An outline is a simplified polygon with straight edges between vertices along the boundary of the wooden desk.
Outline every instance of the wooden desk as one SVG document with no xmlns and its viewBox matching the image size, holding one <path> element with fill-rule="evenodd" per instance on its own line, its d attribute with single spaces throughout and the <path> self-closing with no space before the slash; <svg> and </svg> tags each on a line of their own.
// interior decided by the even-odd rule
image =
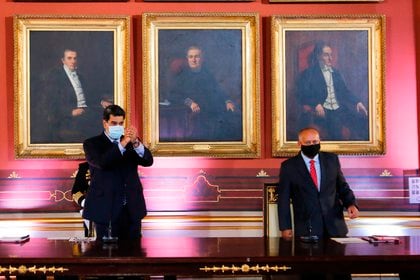
<svg viewBox="0 0 420 280">
<path fill-rule="evenodd" d="M 340 244 L 330 239 L 314 244 L 286 241 L 276 238 L 265 239 L 261 238 L 146 238 L 134 243 L 120 243 L 114 246 L 97 243 L 76 243 L 63 240 L 32 239 L 24 244 L 0 244 L 0 275 L 32 274 L 34 270 L 37 274 L 58 275 L 160 275 L 174 275 L 207 276 L 217 274 L 234 276 L 296 273 L 303 272 L 395 273 L 420 271 L 420 236 L 400 237 L 401 244 L 380 244 L 376 246 L 369 244 Z"/>
</svg>

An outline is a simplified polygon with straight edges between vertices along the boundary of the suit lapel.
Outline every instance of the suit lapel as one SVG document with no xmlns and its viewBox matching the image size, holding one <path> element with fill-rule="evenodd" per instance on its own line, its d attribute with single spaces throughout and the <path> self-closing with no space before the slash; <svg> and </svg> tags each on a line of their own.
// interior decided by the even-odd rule
<svg viewBox="0 0 420 280">
<path fill-rule="evenodd" d="M 316 67 L 316 73 L 315 71 L 317 78 L 318 81 L 322 81 L 321 84 L 322 88 L 322 92 L 326 92 L 327 94 L 327 85 L 325 79 L 325 78 L 320 67 L 318 67 L 320 66 Z"/>
<path fill-rule="evenodd" d="M 105 149 L 109 149 L 112 145 L 114 145 L 110 140 L 105 134 L 105 132 L 101 132 L 103 133 L 100 136 L 100 140 L 103 144 Z"/>
<path fill-rule="evenodd" d="M 319 158 L 321 174 L 320 191 L 321 193 L 324 189 L 325 191 L 325 185 L 327 173 L 326 162 L 324 155 L 321 153 L 319 153 Z"/>
<path fill-rule="evenodd" d="M 106 135 L 104 130 L 101 135 L 101 140 L 108 143 L 108 142 L 111 143 L 112 143 Z"/>
</svg>

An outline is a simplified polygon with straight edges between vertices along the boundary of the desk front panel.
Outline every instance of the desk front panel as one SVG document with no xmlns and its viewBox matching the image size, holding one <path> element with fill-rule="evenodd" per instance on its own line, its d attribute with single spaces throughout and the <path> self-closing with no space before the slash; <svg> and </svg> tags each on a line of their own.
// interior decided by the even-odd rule
<svg viewBox="0 0 420 280">
<path fill-rule="evenodd" d="M 406 271 L 420 271 L 420 236 L 401 237 L 401 244 L 340 244 L 331 240 L 323 240 L 315 244 L 287 241 L 276 238 L 265 239 L 261 238 L 146 238 L 133 242 L 120 242 L 116 244 L 104 244 L 97 242 L 71 242 L 64 240 L 32 239 L 24 244 L 0 244 L 0 275 L 19 274 L 29 273 L 62 275 L 186 275 L 200 276 L 211 275 L 244 275 L 277 274 L 308 272 L 390 273 Z"/>
</svg>

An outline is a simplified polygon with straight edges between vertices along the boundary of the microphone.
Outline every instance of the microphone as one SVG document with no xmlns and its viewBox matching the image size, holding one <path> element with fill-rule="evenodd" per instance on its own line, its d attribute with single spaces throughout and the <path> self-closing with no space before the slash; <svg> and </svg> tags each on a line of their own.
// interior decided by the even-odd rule
<svg viewBox="0 0 420 280">
<path fill-rule="evenodd" d="M 305 243 L 317 243 L 319 241 L 319 237 L 317 235 L 313 235 L 312 232 L 312 226 L 311 222 L 312 212 L 308 220 L 308 235 L 300 237 L 300 240 Z"/>
</svg>

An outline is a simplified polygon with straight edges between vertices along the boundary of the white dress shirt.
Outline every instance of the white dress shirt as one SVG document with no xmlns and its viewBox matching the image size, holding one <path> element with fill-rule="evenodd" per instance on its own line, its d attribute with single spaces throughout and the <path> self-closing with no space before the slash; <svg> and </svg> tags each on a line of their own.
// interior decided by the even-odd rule
<svg viewBox="0 0 420 280">
<path fill-rule="evenodd" d="M 76 96 L 77 100 L 77 107 L 80 108 L 84 108 L 88 107 L 86 103 L 86 99 L 84 93 L 83 88 L 80 81 L 76 71 L 71 71 L 66 65 L 62 65 L 75 91 Z"/>
</svg>

